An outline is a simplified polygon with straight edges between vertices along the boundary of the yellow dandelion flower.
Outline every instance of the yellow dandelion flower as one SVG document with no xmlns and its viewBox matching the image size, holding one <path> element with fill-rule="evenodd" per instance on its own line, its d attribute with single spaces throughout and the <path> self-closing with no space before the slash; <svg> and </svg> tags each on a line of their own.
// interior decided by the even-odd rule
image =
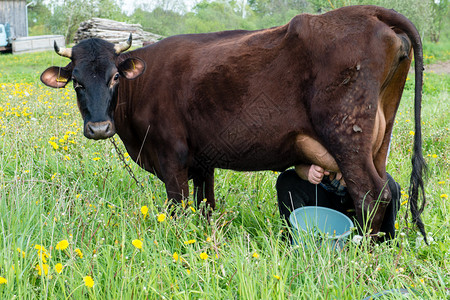
<svg viewBox="0 0 450 300">
<path fill-rule="evenodd" d="M 88 288 L 92 288 L 94 285 L 94 281 L 92 277 L 88 275 L 88 276 L 83 277 L 83 279 L 85 286 L 90 287 Z"/>
<path fill-rule="evenodd" d="M 448 195 L 446 194 L 441 194 L 440 197 L 443 198 L 448 199 Z"/>
<path fill-rule="evenodd" d="M 46 252 L 47 251 L 44 246 L 43 246 L 36 244 L 34 248 L 39 251 L 43 251 Z"/>
<path fill-rule="evenodd" d="M 395 224 L 395 229 L 398 230 L 399 229 L 399 225 L 397 221 Z"/>
<path fill-rule="evenodd" d="M 204 252 L 200 253 L 200 257 L 203 261 L 204 260 L 208 259 L 208 254 Z"/>
<path fill-rule="evenodd" d="M 6 284 L 8 282 L 6 278 L 0 276 L 0 284 Z"/>
<path fill-rule="evenodd" d="M 209 237 L 207 237 L 206 241 L 209 242 L 211 241 L 211 238 Z"/>
<path fill-rule="evenodd" d="M 49 266 L 48 264 L 41 264 L 43 265 L 38 264 L 38 266 L 37 264 L 35 268 L 38 272 L 38 275 L 41 276 L 42 274 L 43 271 L 44 275 L 47 275 L 48 274 Z"/>
<path fill-rule="evenodd" d="M 437 158 L 437 154 L 432 154 L 432 158 Z"/>
<path fill-rule="evenodd" d="M 148 213 L 148 207 L 146 206 L 142 206 L 140 210 L 143 215 L 146 216 Z"/>
<path fill-rule="evenodd" d="M 39 245 L 35 245 L 35 249 L 39 250 L 38 251 L 38 254 L 40 257 L 43 263 L 45 263 L 48 261 L 45 259 L 50 257 L 48 253 L 47 252 L 47 251 L 43 246 Z"/>
<path fill-rule="evenodd" d="M 25 258 L 26 254 L 22 249 L 18 248 L 17 247 L 17 251 L 22 254 L 22 257 Z"/>
<path fill-rule="evenodd" d="M 410 131 L 409 134 L 413 136 L 415 135 L 415 132 L 414 131 Z"/>
<path fill-rule="evenodd" d="M 274 275 L 276 274 L 273 275 L 275 279 L 279 280 L 282 278 L 278 275 Z"/>
<path fill-rule="evenodd" d="M 258 259 L 259 258 L 259 254 L 256 252 L 254 252 L 252 256 L 253 258 Z"/>
<path fill-rule="evenodd" d="M 191 206 L 189 207 L 192 211 L 193 212 L 195 213 L 196 212 L 195 208 L 194 208 Z"/>
<path fill-rule="evenodd" d="M 441 185 L 445 184 L 445 181 L 440 181 L 437 183 Z"/>
<path fill-rule="evenodd" d="M 56 249 L 59 250 L 65 250 L 69 245 L 69 244 L 68 240 L 63 240 L 59 242 L 58 242 L 56 246 Z"/>
<path fill-rule="evenodd" d="M 56 143 L 52 141 L 49 141 L 49 144 L 55 149 L 53 150 L 58 150 L 59 149 L 59 145 Z"/>
<path fill-rule="evenodd" d="M 136 239 L 132 241 L 133 246 L 138 249 L 142 249 L 143 243 L 141 240 L 137 239 Z"/>
<path fill-rule="evenodd" d="M 157 217 L 158 222 L 160 222 L 160 223 L 164 221 L 165 221 L 166 217 L 166 215 L 164 214 L 158 214 Z"/>
<path fill-rule="evenodd" d="M 56 264 L 54 268 L 55 268 L 55 271 L 59 274 L 61 273 L 63 269 L 63 265 L 61 263 L 57 263 L 59 264 Z"/>
<path fill-rule="evenodd" d="M 186 269 L 187 274 L 190 275 L 191 274 L 191 270 L 190 269 Z"/>
<path fill-rule="evenodd" d="M 78 248 L 77 248 L 74 250 L 80 258 L 83 258 L 83 254 L 81 250 Z"/>
<path fill-rule="evenodd" d="M 177 260 L 178 262 L 179 256 L 177 252 L 174 252 L 173 254 L 173 258 L 176 262 Z"/>
<path fill-rule="evenodd" d="M 95 157 L 91 160 L 97 161 L 100 160 L 100 157 Z"/>
<path fill-rule="evenodd" d="M 197 241 L 194 239 L 190 239 L 192 240 L 184 241 L 184 244 L 187 245 L 195 243 Z"/>
<path fill-rule="evenodd" d="M 402 206 L 406 204 L 407 204 L 408 200 L 404 200 L 401 204 Z"/>
</svg>

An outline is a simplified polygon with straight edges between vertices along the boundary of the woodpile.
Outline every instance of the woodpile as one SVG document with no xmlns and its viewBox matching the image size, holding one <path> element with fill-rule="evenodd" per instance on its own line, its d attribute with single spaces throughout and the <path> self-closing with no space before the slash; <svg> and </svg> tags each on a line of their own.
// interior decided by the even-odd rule
<svg viewBox="0 0 450 300">
<path fill-rule="evenodd" d="M 84 39 L 93 38 L 100 38 L 115 44 L 126 41 L 132 32 L 133 46 L 141 46 L 145 43 L 146 44 L 154 43 L 163 38 L 163 37 L 143 30 L 141 24 L 129 24 L 112 20 L 99 18 L 93 18 L 81 23 L 74 37 L 74 42 L 77 43 Z"/>
</svg>

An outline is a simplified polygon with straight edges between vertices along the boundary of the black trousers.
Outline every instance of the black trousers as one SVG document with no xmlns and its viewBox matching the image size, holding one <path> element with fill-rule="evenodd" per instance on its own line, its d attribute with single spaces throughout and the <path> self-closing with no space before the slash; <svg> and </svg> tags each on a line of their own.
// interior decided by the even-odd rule
<svg viewBox="0 0 450 300">
<path fill-rule="evenodd" d="M 277 180 L 276 186 L 279 208 L 281 217 L 285 219 L 290 227 L 289 216 L 294 209 L 304 206 L 315 206 L 317 201 L 317 205 L 334 209 L 343 213 L 351 218 L 356 215 L 353 203 L 349 195 L 343 196 L 339 196 L 326 190 L 320 185 L 315 185 L 307 181 L 300 178 L 293 168 L 281 173 Z M 390 239 L 395 236 L 395 221 L 400 205 L 400 186 L 388 173 L 388 185 L 392 195 L 392 200 L 387 207 L 380 231 L 386 233 L 385 237 L 380 239 L 381 241 Z"/>
</svg>

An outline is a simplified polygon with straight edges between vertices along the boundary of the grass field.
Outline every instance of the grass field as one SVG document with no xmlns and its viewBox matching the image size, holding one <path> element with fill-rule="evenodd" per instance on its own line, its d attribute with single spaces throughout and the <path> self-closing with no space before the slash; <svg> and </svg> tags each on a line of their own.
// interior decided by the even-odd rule
<svg viewBox="0 0 450 300">
<path fill-rule="evenodd" d="M 82 137 L 81 120 L 72 88 L 53 90 L 40 83 L 39 74 L 50 65 L 65 65 L 68 61 L 52 52 L 0 57 L 0 299 L 79 299 L 83 298 L 102 299 L 291 299 L 360 299 L 384 290 L 401 288 L 412 289 L 426 299 L 450 299 L 450 154 L 449 75 L 425 74 L 423 105 L 423 150 L 429 166 L 429 175 L 426 187 L 428 202 L 423 217 L 431 243 L 427 247 L 411 225 L 408 229 L 405 217 L 413 135 L 413 75 L 408 79 L 393 135 L 388 170 L 402 186 L 402 207 L 397 219 L 398 237 L 394 242 L 370 246 L 366 238 L 359 244 L 348 242 L 342 251 L 332 251 L 326 247 L 314 248 L 294 247 L 282 240 L 282 231 L 286 229 L 280 221 L 274 186 L 277 176 L 274 172 L 242 173 L 216 169 L 216 191 L 218 206 L 209 225 L 190 201 L 184 204 L 189 208 L 179 210 L 177 220 L 170 218 L 165 208 L 166 196 L 163 183 L 153 176 L 141 170 L 127 157 L 132 168 L 143 183 L 143 188 L 137 186 L 127 173 L 109 141 L 92 141 Z"/>
</svg>

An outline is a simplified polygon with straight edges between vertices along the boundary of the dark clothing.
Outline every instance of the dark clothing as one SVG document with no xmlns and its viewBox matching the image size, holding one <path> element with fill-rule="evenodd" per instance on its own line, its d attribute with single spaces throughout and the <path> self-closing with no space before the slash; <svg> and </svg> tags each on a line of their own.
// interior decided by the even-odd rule
<svg viewBox="0 0 450 300">
<path fill-rule="evenodd" d="M 289 218 L 290 212 L 297 208 L 304 206 L 315 206 L 317 200 L 317 205 L 330 208 L 342 212 L 351 218 L 355 216 L 355 210 L 352 200 L 347 192 L 341 192 L 345 189 L 336 186 L 336 182 L 328 180 L 325 177 L 321 184 L 315 185 L 306 180 L 301 179 L 297 174 L 293 168 L 284 172 L 278 177 L 276 185 L 280 215 L 285 218 L 286 222 L 290 226 Z M 395 236 L 395 221 L 398 210 L 400 206 L 400 187 L 388 173 L 388 183 L 392 196 L 392 200 L 387 207 L 380 231 L 386 233 L 386 237 L 380 240 L 390 239 Z M 332 182 L 334 182 L 335 189 L 329 187 Z"/>
</svg>

